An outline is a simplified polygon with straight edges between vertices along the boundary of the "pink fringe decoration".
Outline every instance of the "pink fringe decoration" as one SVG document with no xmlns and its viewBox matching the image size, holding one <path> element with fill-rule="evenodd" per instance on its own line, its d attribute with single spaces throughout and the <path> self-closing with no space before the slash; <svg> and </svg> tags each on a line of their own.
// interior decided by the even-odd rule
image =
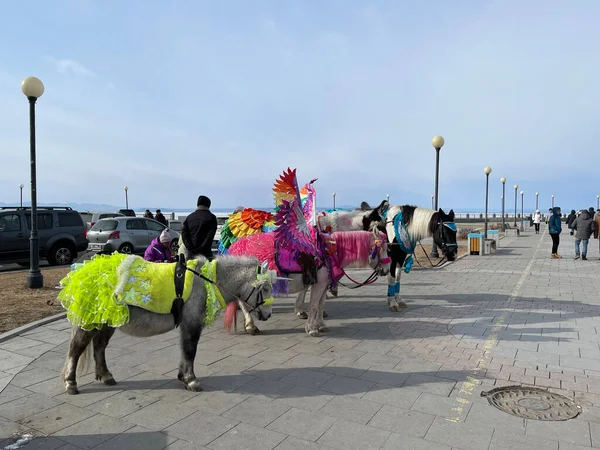
<svg viewBox="0 0 600 450">
<path fill-rule="evenodd" d="M 350 232 L 335 232 L 331 234 L 331 240 L 335 241 L 337 259 L 340 266 L 345 267 L 353 266 L 360 267 L 364 267 L 368 265 L 371 246 L 372 233 L 367 231 L 352 231 Z M 327 239 L 327 233 L 323 236 Z"/>
<path fill-rule="evenodd" d="M 275 237 L 273 233 L 258 233 L 238 239 L 235 243 L 232 244 L 228 250 L 228 255 L 247 256 L 256 256 L 260 265 L 265 259 L 268 263 L 268 270 L 275 270 L 279 275 L 279 270 L 275 261 L 274 245 L 275 241 Z"/>
</svg>

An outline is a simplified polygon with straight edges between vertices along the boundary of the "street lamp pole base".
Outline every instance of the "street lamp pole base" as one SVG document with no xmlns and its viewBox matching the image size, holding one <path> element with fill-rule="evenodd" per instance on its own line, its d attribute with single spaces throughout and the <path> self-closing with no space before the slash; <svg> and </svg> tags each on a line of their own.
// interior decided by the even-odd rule
<svg viewBox="0 0 600 450">
<path fill-rule="evenodd" d="M 27 278 L 27 287 L 31 289 L 38 289 L 43 288 L 44 283 L 43 278 L 43 274 L 38 270 L 36 271 L 30 271 Z"/>
</svg>

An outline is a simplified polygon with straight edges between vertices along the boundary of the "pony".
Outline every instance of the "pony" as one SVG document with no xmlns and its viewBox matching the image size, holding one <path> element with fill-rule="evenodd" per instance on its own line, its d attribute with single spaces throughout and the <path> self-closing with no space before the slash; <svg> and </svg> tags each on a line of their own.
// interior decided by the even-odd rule
<svg viewBox="0 0 600 450">
<path fill-rule="evenodd" d="M 201 273 L 185 268 L 187 286 L 185 290 L 189 296 L 181 308 L 179 320 L 181 356 L 177 378 L 182 381 L 186 389 L 197 392 L 202 390 L 199 381 L 194 372 L 194 364 L 198 344 L 203 327 L 210 315 L 214 320 L 214 313 L 219 311 L 211 307 L 216 299 L 225 307 L 225 328 L 230 330 L 239 302 L 243 303 L 247 314 L 255 313 L 260 320 L 266 320 L 271 316 L 272 286 L 276 273 L 269 271 L 263 274 L 256 258 L 246 257 L 221 256 L 210 262 L 202 256 L 197 256 L 195 267 L 202 267 Z M 96 380 L 108 385 L 117 384 L 106 363 L 105 350 L 117 328 L 107 323 L 94 323 L 95 327 L 73 325 L 65 364 L 61 374 L 61 379 L 65 384 L 67 394 L 79 394 L 76 377 L 81 375 L 93 350 Z M 151 312 L 144 308 L 127 304 L 128 321 L 118 327 L 126 334 L 137 337 L 148 337 L 166 333 L 176 328 L 177 320 L 174 315 Z M 71 288 L 68 283 L 59 296 L 65 309 L 66 299 L 76 297 L 76 287 Z M 85 265 L 70 274 L 86 270 Z M 70 308 L 67 318 L 73 322 Z M 99 299 L 95 298 L 92 302 L 99 305 Z M 70 289 L 71 294 L 62 294 Z M 200 276 L 202 272 L 208 276 Z M 161 284 L 157 289 L 164 288 Z"/>
<path fill-rule="evenodd" d="M 387 256 L 387 239 L 379 229 L 374 229 L 370 232 L 361 231 L 349 232 L 341 232 L 321 235 L 330 258 L 324 255 L 324 260 L 329 262 L 317 268 L 316 281 L 313 285 L 306 283 L 300 270 L 292 270 L 281 267 L 279 260 L 281 256 L 276 248 L 275 233 L 259 233 L 238 239 L 228 250 L 228 254 L 237 255 L 252 255 L 262 261 L 266 261 L 269 269 L 277 270 L 279 274 L 288 277 L 289 283 L 285 285 L 285 289 L 279 289 L 274 285 L 274 295 L 280 294 L 284 295 L 298 293 L 303 293 L 302 302 L 309 287 L 311 288 L 310 305 L 305 331 L 310 336 L 317 337 L 322 332 L 327 330 L 323 317 L 325 295 L 328 287 L 336 279 L 341 278 L 341 268 L 357 264 L 362 267 L 367 265 L 383 275 L 389 274 L 390 266 L 390 260 Z"/>
<path fill-rule="evenodd" d="M 440 207 L 439 211 L 408 205 L 390 205 L 387 200 L 383 200 L 377 208 L 371 208 L 367 202 L 362 202 L 360 211 L 354 211 L 350 213 L 323 213 L 317 220 L 320 229 L 342 230 L 346 231 L 359 229 L 370 230 L 376 228 L 386 233 L 388 238 L 389 248 L 388 254 L 391 258 L 391 265 L 388 277 L 388 292 L 387 299 L 389 311 L 398 312 L 408 305 L 400 299 L 400 269 L 405 266 L 404 272 L 408 273 L 412 265 L 412 257 L 408 256 L 413 253 L 416 242 L 426 237 L 432 237 L 437 246 L 441 249 L 444 256 L 448 261 L 454 261 L 457 255 L 456 226 L 454 222 L 455 214 L 452 209 L 446 214 Z"/>
</svg>

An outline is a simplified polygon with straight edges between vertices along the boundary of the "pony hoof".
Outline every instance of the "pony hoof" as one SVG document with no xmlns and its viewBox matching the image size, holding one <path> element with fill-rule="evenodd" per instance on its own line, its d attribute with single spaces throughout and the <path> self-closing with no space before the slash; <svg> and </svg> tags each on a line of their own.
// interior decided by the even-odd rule
<svg viewBox="0 0 600 450">
<path fill-rule="evenodd" d="M 77 386 L 68 386 L 66 389 L 67 394 L 71 395 L 75 395 L 79 394 L 79 390 L 78 390 Z"/>
<path fill-rule="evenodd" d="M 297 317 L 301 319 L 306 319 L 308 318 L 308 314 L 306 312 L 302 311 L 298 312 L 297 313 Z"/>
<path fill-rule="evenodd" d="M 102 381 L 105 385 L 110 386 L 118 385 L 115 379 L 111 376 L 112 377 L 104 378 Z"/>
<path fill-rule="evenodd" d="M 400 306 L 397 304 L 393 305 L 391 305 L 389 306 L 389 310 L 392 312 L 399 312 L 400 310 Z"/>
<path fill-rule="evenodd" d="M 320 335 L 320 334 L 319 330 L 311 330 L 308 332 L 309 336 L 314 337 L 319 337 Z"/>
<path fill-rule="evenodd" d="M 328 317 L 328 315 L 326 311 L 324 309 L 323 313 L 323 317 Z"/>
<path fill-rule="evenodd" d="M 203 391 L 203 389 L 200 385 L 199 381 L 197 380 L 195 380 L 185 385 L 187 390 L 189 390 L 193 392 L 199 392 Z"/>
<path fill-rule="evenodd" d="M 398 304 L 399 307 L 402 308 L 406 308 L 408 307 L 407 303 L 403 301 L 399 301 Z"/>
<path fill-rule="evenodd" d="M 328 332 L 329 330 L 327 326 L 319 326 L 318 329 L 319 332 Z"/>
<path fill-rule="evenodd" d="M 179 372 L 177 376 L 178 380 L 183 381 L 183 376 L 182 372 Z"/>
<path fill-rule="evenodd" d="M 255 335 L 260 333 L 260 330 L 255 326 L 247 328 L 246 327 L 246 332 L 251 335 Z"/>
</svg>

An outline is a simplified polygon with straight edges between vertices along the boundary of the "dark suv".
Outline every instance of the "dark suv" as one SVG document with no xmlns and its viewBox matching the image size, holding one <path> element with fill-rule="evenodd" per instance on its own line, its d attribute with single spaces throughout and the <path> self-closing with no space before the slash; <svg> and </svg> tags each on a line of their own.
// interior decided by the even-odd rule
<svg viewBox="0 0 600 450">
<path fill-rule="evenodd" d="M 87 251 L 88 241 L 85 235 L 85 226 L 80 214 L 69 207 L 38 207 L 38 225 L 40 258 L 47 260 L 50 265 L 69 265 L 77 258 L 78 252 Z M 29 266 L 29 258 L 31 219 L 31 207 L 0 207 L 0 262 L 11 263 L 17 263 L 23 266 Z"/>
</svg>

